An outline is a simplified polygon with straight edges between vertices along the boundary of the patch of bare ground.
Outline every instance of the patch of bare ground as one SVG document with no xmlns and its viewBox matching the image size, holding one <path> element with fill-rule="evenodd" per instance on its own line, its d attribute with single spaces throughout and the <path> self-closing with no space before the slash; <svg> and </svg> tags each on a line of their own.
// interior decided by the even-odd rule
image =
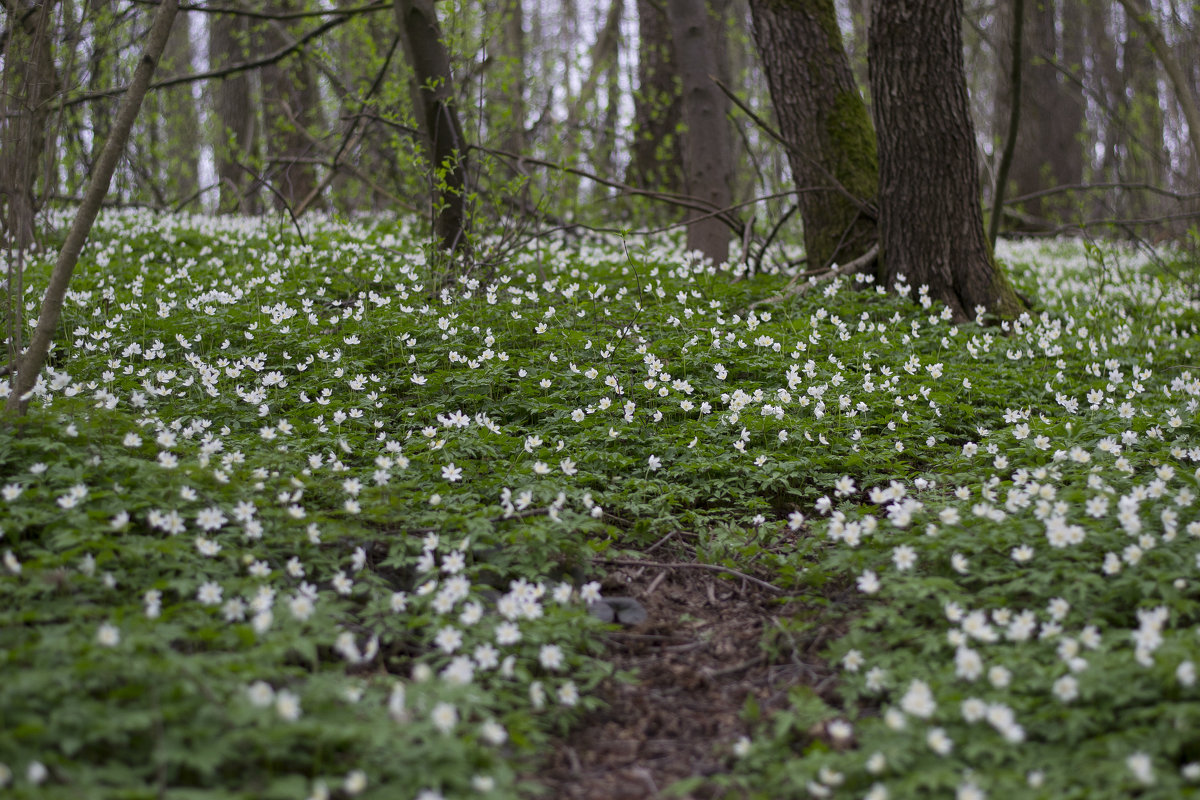
<svg viewBox="0 0 1200 800">
<path fill-rule="evenodd" d="M 617 670 L 630 670 L 638 676 L 633 684 L 610 679 L 598 690 L 606 706 L 586 717 L 567 738 L 555 741 L 552 755 L 533 778 L 546 787 L 546 796 L 574 800 L 627 800 L 663 797 L 715 798 L 721 793 L 708 779 L 685 794 L 670 794 L 665 790 L 680 779 L 698 777 L 705 780 L 729 770 L 734 742 L 750 732 L 742 714 L 747 698 L 752 696 L 764 714 L 786 706 L 788 689 L 803 683 L 828 696 L 833 688 L 833 671 L 816 656 L 833 631 L 826 627 L 810 633 L 774 658 L 763 645 L 765 636 L 786 618 L 807 611 L 800 600 L 781 602 L 781 595 L 744 578 L 688 567 L 681 562 L 668 566 L 621 566 L 610 571 L 604 583 L 604 595 L 635 597 L 649 613 L 645 622 L 609 634 L 608 656 Z"/>
</svg>

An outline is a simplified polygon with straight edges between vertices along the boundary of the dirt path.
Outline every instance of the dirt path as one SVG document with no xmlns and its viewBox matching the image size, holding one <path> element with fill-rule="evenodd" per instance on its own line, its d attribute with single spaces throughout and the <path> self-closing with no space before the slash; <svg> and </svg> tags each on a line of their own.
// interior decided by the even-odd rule
<svg viewBox="0 0 1200 800">
<path fill-rule="evenodd" d="M 657 797 L 676 780 L 696 776 L 708 777 L 727 771 L 736 739 L 749 733 L 741 714 L 751 695 L 765 714 L 786 705 L 788 690 L 799 683 L 813 686 L 823 693 L 832 688 L 831 670 L 816 656 L 827 636 L 810 634 L 773 663 L 763 645 L 765 632 L 778 629 L 778 621 L 804 610 L 798 603 L 781 604 L 776 594 L 743 580 L 701 570 L 623 566 L 610 572 L 604 584 L 605 596 L 632 596 L 645 606 L 649 617 L 644 623 L 611 634 L 609 656 L 618 670 L 633 670 L 640 679 L 631 685 L 609 680 L 599 691 L 607 706 L 586 718 L 567 739 L 556 742 L 554 754 L 536 777 L 549 788 L 549 796 L 582 800 L 642 800 Z M 706 798 L 717 796 L 714 787 L 701 785 L 685 797 Z"/>
</svg>

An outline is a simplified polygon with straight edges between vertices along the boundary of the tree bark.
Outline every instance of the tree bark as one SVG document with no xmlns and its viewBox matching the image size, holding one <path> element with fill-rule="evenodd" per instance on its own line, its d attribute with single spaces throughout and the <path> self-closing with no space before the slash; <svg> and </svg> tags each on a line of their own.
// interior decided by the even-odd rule
<svg viewBox="0 0 1200 800">
<path fill-rule="evenodd" d="M 431 167 L 436 193 L 434 216 L 434 232 L 443 250 L 458 251 L 468 247 L 466 207 L 467 146 L 456 108 L 450 60 L 438 23 L 433 0 L 395 0 L 394 9 L 403 48 L 412 71 L 411 89 L 414 111 L 421 134 L 422 144 Z"/>
<path fill-rule="evenodd" d="M 826 267 L 837 261 L 845 263 L 856 259 L 877 243 L 876 221 L 862 209 L 874 204 L 878 189 L 878 164 L 874 132 L 845 51 L 832 0 L 751 0 L 755 36 L 781 132 L 787 143 L 789 162 L 798 189 L 821 187 L 825 191 L 801 191 L 797 197 L 804 228 L 806 254 L 809 268 Z"/>
<path fill-rule="evenodd" d="M 265 155 L 268 165 L 267 174 L 277 193 L 276 200 L 293 209 L 314 190 L 318 181 L 315 165 L 307 160 L 312 154 L 311 138 L 320 126 L 320 101 L 314 68 L 302 50 L 298 55 L 264 67 L 261 73 Z M 262 41 L 267 52 L 274 52 L 287 46 L 294 38 L 284 22 L 272 20 L 262 25 Z M 267 9 L 275 13 L 292 13 L 304 7 L 295 0 L 272 0 Z"/>
<path fill-rule="evenodd" d="M 5 404 L 8 415 L 23 415 L 26 409 L 29 397 L 44 366 L 73 271 L 106 194 L 117 164 L 122 155 L 158 62 L 165 48 L 178 7 L 178 0 L 163 0 L 155 14 L 143 53 L 138 61 L 128 90 L 122 98 L 108 139 L 95 166 L 86 191 L 58 257 L 45 293 L 37 325 L 28 349 L 15 365 L 11 392 Z"/>
<path fill-rule="evenodd" d="M 1036 0 L 1023 4 L 1024 41 L 1019 114 L 1022 120 L 1013 157 L 1011 176 L 1016 195 L 1026 195 L 1057 185 L 1077 184 L 1083 181 L 1083 150 L 1080 138 L 1084 122 L 1084 105 L 1080 86 L 1061 80 L 1060 69 L 1076 69 L 1082 60 L 1080 36 L 1072 27 L 1080 27 L 1079 21 L 1067 20 L 1065 0 Z M 1072 197 L 1041 197 L 1025 203 L 1022 210 L 1026 216 L 1058 224 L 1078 218 L 1080 214 Z M 1005 85 L 1007 110 L 1011 111 L 1012 97 L 1019 92 L 1009 83 Z M 1007 38 L 1011 39 L 1017 30 L 1017 20 L 1010 19 Z M 1012 70 L 1011 58 L 1002 57 L 1001 61 Z"/>
<path fill-rule="evenodd" d="M 256 116 L 252 99 L 252 90 L 249 73 L 237 73 L 219 80 L 213 88 L 217 133 L 214 149 L 220 189 L 219 210 L 225 213 L 253 214 L 259 210 L 257 193 L 251 187 L 252 175 L 240 165 L 251 159 L 257 149 Z M 232 15 L 211 15 L 209 34 L 209 68 L 220 68 L 245 61 L 248 55 L 249 30 L 245 18 Z"/>
<path fill-rule="evenodd" d="M 638 28 L 638 60 L 637 73 L 638 87 L 634 97 L 634 114 L 632 154 L 626 182 L 653 191 L 679 193 L 683 191 L 683 161 L 680 131 L 682 123 L 682 99 L 676 79 L 677 74 L 669 31 L 664 10 L 649 0 L 637 0 Z"/>
<path fill-rule="evenodd" d="M 885 284 L 892 288 L 902 275 L 913 287 L 928 285 L 930 296 L 945 303 L 959 322 L 977 318 L 979 306 L 1005 317 L 1019 313 L 1022 305 L 996 263 L 984 232 L 978 188 L 976 144 L 966 90 L 961 34 L 962 0 L 890 0 L 873 3 L 870 28 L 869 66 L 880 161 L 879 212 L 880 245 Z"/>
<path fill-rule="evenodd" d="M 718 69 L 716 58 L 719 50 L 705 0 L 670 0 L 667 4 L 667 18 L 682 87 L 682 114 L 685 127 L 683 142 L 684 176 L 688 194 L 718 210 L 731 206 L 732 150 L 728 111 L 729 101 L 712 80 Z M 692 215 L 686 231 L 688 250 L 697 250 L 717 264 L 728 260 L 729 227 L 714 216 Z"/>
<path fill-rule="evenodd" d="M 0 107 L 5 112 L 0 122 L 0 201 L 3 205 L 5 228 L 3 232 L 4 243 L 22 252 L 35 241 L 36 187 L 40 165 L 45 154 L 45 139 L 54 97 L 58 92 L 59 80 L 54 61 L 52 38 L 55 2 L 49 0 L 40 4 L 25 2 L 5 2 L 8 19 L 15 22 L 9 29 L 4 54 L 4 79 L 6 94 Z"/>
</svg>

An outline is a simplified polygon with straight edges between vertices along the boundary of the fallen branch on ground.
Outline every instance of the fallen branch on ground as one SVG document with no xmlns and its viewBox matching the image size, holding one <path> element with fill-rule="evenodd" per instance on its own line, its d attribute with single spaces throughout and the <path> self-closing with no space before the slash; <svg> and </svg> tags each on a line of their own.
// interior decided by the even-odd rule
<svg viewBox="0 0 1200 800">
<path fill-rule="evenodd" d="M 767 582 L 732 568 L 717 565 L 694 562 L 684 562 L 672 563 L 651 561 L 636 559 L 599 559 L 600 563 L 618 566 L 645 566 L 669 569 L 698 569 L 729 574 L 751 582 L 772 592 L 783 593 L 784 590 Z"/>
</svg>

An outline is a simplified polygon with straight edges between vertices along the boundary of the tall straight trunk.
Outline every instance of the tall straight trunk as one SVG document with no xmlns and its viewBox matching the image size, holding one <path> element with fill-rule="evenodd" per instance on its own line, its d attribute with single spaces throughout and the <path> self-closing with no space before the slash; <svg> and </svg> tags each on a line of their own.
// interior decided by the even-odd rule
<svg viewBox="0 0 1200 800">
<path fill-rule="evenodd" d="M 456 107 L 450 60 L 440 29 L 433 0 L 394 0 L 394 11 L 402 44 L 411 70 L 411 90 L 414 114 L 417 119 L 423 146 L 432 171 L 436 197 L 434 205 L 434 232 L 443 250 L 456 251 L 467 248 L 466 181 L 468 148 Z"/>
<path fill-rule="evenodd" d="M 168 190 L 167 198 L 176 203 L 197 198 L 199 191 L 199 165 L 201 145 L 198 109 L 189 84 L 160 90 L 152 95 L 154 118 L 148 120 L 149 125 L 158 125 L 162 146 L 155 154 L 160 160 L 163 187 Z M 158 70 L 167 76 L 195 72 L 189 15 L 184 11 L 175 22 Z"/>
<path fill-rule="evenodd" d="M 21 252 L 34 242 L 34 222 L 37 209 L 36 186 L 46 147 L 46 132 L 59 82 L 53 54 L 54 4 L 52 0 L 38 4 L 27 1 L 7 0 L 6 7 L 8 20 L 16 22 L 9 27 L 6 45 L 3 77 L 6 93 L 0 106 L 5 114 L 0 121 L 0 200 L 3 204 L 4 243 Z"/>
<path fill-rule="evenodd" d="M 637 90 L 634 95 L 634 113 L 632 155 L 626 179 L 630 184 L 648 189 L 678 194 L 683 191 L 682 168 L 683 161 L 680 131 L 682 123 L 682 101 L 665 10 L 650 0 L 637 0 L 638 28 L 638 43 Z"/>
<path fill-rule="evenodd" d="M 490 67 L 489 95 L 486 110 L 488 114 L 490 139 L 499 148 L 510 153 L 522 153 L 527 149 L 526 132 L 526 41 L 524 27 L 523 0 L 503 0 L 499 5 L 500 20 L 496 34 L 497 44 L 494 50 L 494 66 Z"/>
<path fill-rule="evenodd" d="M 667 17 L 682 89 L 682 114 L 685 127 L 683 142 L 684 176 L 688 194 L 710 207 L 714 212 L 731 206 L 732 154 L 730 125 L 728 119 L 729 101 L 711 78 L 718 73 L 719 46 L 705 0 L 673 0 L 667 3 Z M 713 215 L 690 212 L 687 233 L 688 250 L 697 250 L 716 264 L 728 259 L 730 230 L 722 220 Z"/>
<path fill-rule="evenodd" d="M 891 0 L 873 4 L 870 27 L 869 64 L 880 164 L 879 227 L 884 283 L 891 288 L 902 275 L 914 288 L 927 284 L 931 296 L 946 303 L 957 320 L 976 319 L 978 306 L 1005 316 L 1017 314 L 1022 305 L 997 265 L 984 232 L 979 195 L 975 134 L 968 104 L 961 38 L 962 0 Z"/>
<path fill-rule="evenodd" d="M 1073 68 L 1080 63 L 1079 38 L 1072 30 L 1072 21 L 1064 17 L 1066 6 L 1063 0 L 1038 0 L 1024 3 L 1024 62 L 1020 69 L 1022 85 L 1020 114 L 1021 124 L 1014 152 L 1011 176 L 1016 197 L 1060 185 L 1079 184 L 1083 178 L 1083 150 L 1080 138 L 1084 119 L 1082 94 L 1078 84 L 1061 79 L 1060 70 Z M 1072 195 L 1034 198 L 1022 204 L 1022 213 L 1034 223 L 1060 223 L 1079 217 Z M 1017 25 L 1012 20 L 1007 34 L 1010 39 Z M 1010 69 L 1009 58 L 1005 55 L 1001 61 Z"/>
<path fill-rule="evenodd" d="M 257 126 L 249 73 L 241 72 L 217 80 L 212 92 L 216 123 L 214 150 L 220 188 L 219 208 L 222 212 L 250 214 L 259 211 L 258 194 L 254 189 L 252 173 L 245 168 L 254 160 L 257 147 Z M 219 68 L 248 60 L 249 29 L 244 16 L 217 14 L 209 18 L 209 68 Z"/>
<path fill-rule="evenodd" d="M 314 154 L 313 140 L 320 122 L 320 100 L 315 71 L 307 55 L 303 52 L 263 68 L 261 74 L 265 153 L 268 165 L 267 174 L 277 193 L 276 199 L 294 208 L 314 190 L 318 181 L 316 168 L 312 161 Z M 264 25 L 261 32 L 265 52 L 274 52 L 289 45 L 295 38 L 287 24 L 276 20 Z M 272 0 L 268 10 L 284 13 L 304 10 L 304 0 Z"/>
<path fill-rule="evenodd" d="M 760 52 L 779 126 L 786 141 L 789 163 L 799 191 L 798 202 L 804 228 L 805 248 L 810 269 L 857 259 L 877 243 L 877 230 L 872 214 L 863 210 L 874 204 L 878 190 L 878 164 L 874 132 L 845 51 L 832 0 L 751 0 L 755 39 Z"/>
<path fill-rule="evenodd" d="M 163 0 L 155 13 L 145 46 L 130 83 L 123 95 L 112 125 L 112 131 L 101 152 L 79 208 L 72 223 L 51 274 L 30 346 L 15 365 L 11 389 L 5 408 L 6 414 L 12 416 L 24 414 L 30 397 L 45 363 L 74 268 L 102 204 L 118 162 L 122 155 L 158 62 L 166 45 L 178 7 L 178 0 Z"/>
</svg>

